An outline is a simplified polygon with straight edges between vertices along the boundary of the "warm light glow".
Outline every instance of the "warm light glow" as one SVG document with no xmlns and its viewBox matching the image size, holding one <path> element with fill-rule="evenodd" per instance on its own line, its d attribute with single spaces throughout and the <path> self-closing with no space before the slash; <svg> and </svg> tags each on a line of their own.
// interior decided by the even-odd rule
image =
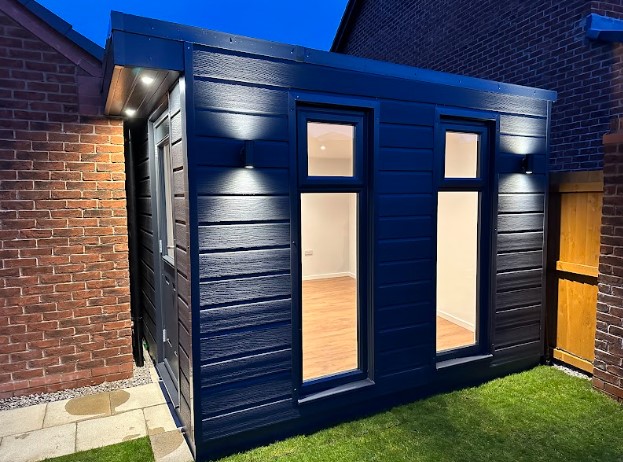
<svg viewBox="0 0 623 462">
<path fill-rule="evenodd" d="M 141 78 L 141 82 L 146 85 L 150 85 L 154 82 L 154 78 L 148 75 L 143 75 Z"/>
<path fill-rule="evenodd" d="M 137 113 L 136 109 L 128 108 L 124 111 L 127 116 L 132 117 Z"/>
<path fill-rule="evenodd" d="M 325 149 L 326 151 L 326 146 L 325 145 L 321 145 L 320 148 L 320 149 L 324 151 Z"/>
</svg>

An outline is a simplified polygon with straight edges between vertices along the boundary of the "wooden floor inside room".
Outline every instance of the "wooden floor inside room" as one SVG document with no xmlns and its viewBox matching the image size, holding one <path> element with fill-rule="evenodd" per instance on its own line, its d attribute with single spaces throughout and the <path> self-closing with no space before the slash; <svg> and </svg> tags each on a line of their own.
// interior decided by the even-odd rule
<svg viewBox="0 0 623 462">
<path fill-rule="evenodd" d="M 357 282 L 351 276 L 303 281 L 302 286 L 303 318 L 302 334 L 303 344 L 303 380 L 308 380 L 358 369 L 357 346 Z M 474 344 L 474 332 L 437 316 L 437 352 Z"/>
<path fill-rule="evenodd" d="M 357 309 L 356 279 L 347 276 L 343 277 L 303 281 L 302 286 L 303 318 L 303 381 L 357 369 L 358 365 L 357 350 Z"/>
<path fill-rule="evenodd" d="M 467 329 L 441 317 L 437 316 L 437 352 L 458 348 L 475 344 L 475 337 L 474 332 Z"/>
</svg>

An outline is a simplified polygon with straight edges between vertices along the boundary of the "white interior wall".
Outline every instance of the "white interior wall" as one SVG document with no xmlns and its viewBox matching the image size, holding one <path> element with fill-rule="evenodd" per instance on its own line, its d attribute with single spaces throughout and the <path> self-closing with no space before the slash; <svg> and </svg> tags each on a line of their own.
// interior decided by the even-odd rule
<svg viewBox="0 0 623 462">
<path fill-rule="evenodd" d="M 316 279 L 347 276 L 356 277 L 356 201 L 355 194 L 321 193 L 310 193 L 301 195 L 301 229 L 302 251 L 302 273 L 303 279 Z M 320 175 L 325 172 L 335 175 L 349 169 L 351 161 L 347 159 L 337 159 L 317 158 L 309 157 L 310 168 Z"/>
<path fill-rule="evenodd" d="M 475 331 L 476 320 L 478 213 L 478 192 L 440 192 L 438 204 L 437 257 L 437 314 L 441 317 L 470 330 Z"/>
</svg>

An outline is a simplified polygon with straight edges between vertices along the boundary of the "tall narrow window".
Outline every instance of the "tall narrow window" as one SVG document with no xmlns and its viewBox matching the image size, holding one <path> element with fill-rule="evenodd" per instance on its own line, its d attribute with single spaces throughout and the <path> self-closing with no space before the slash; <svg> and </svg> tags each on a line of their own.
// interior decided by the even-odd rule
<svg viewBox="0 0 623 462">
<path fill-rule="evenodd" d="M 175 254 L 174 227 L 173 202 L 172 165 L 171 160 L 170 147 L 167 139 L 163 144 L 159 146 L 159 152 L 162 164 L 161 168 L 163 180 L 163 189 L 162 193 L 164 197 L 164 214 L 166 231 L 163 246 L 163 254 L 173 259 Z"/>
<path fill-rule="evenodd" d="M 297 258 L 300 263 L 301 378 L 303 386 L 312 389 L 329 386 L 361 376 L 367 369 L 365 350 L 366 315 L 365 276 L 362 272 L 366 261 L 362 251 L 366 248 L 366 187 L 363 177 L 363 115 L 357 113 L 308 109 L 299 113 L 300 177 L 299 185 L 300 229 L 300 243 Z"/>
<path fill-rule="evenodd" d="M 451 126 L 445 132 L 445 139 L 437 203 L 437 257 L 436 286 L 437 333 L 436 338 L 437 352 L 441 353 L 477 347 L 481 336 L 482 315 L 480 294 L 482 289 L 483 276 L 481 235 L 483 231 L 482 211 L 486 192 L 486 172 L 482 167 L 486 165 L 486 127 L 479 126 L 471 130 L 467 127 L 454 130 Z"/>
</svg>

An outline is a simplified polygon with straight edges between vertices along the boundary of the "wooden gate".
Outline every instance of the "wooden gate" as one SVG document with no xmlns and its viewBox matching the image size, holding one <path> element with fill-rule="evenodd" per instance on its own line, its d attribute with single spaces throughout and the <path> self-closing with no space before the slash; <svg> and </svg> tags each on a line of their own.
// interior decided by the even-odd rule
<svg viewBox="0 0 623 462">
<path fill-rule="evenodd" d="M 572 172 L 551 175 L 551 188 L 549 222 L 548 263 L 548 341 L 552 357 L 584 371 L 592 373 L 594 356 L 596 316 L 598 263 L 600 250 L 600 234 L 603 188 L 603 175 L 601 171 L 591 172 Z"/>
</svg>

